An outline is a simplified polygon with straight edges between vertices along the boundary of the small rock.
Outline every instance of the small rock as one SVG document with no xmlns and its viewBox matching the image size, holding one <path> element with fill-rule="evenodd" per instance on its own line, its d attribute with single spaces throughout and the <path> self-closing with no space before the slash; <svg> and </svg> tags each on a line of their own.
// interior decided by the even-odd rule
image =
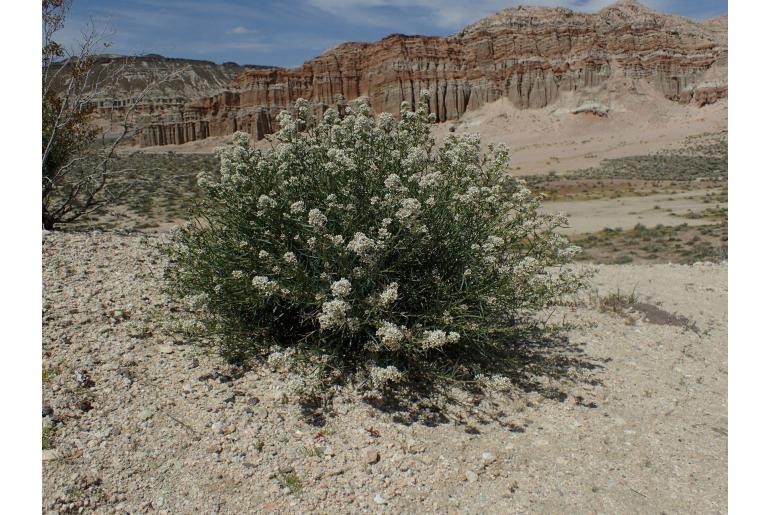
<svg viewBox="0 0 770 515">
<path fill-rule="evenodd" d="M 235 402 L 236 396 L 235 394 L 230 394 L 226 396 L 223 401 L 225 403 L 229 403 L 231 404 Z"/>
<path fill-rule="evenodd" d="M 490 464 L 492 463 L 496 460 L 496 456 L 493 454 L 489 452 L 486 452 L 482 453 L 481 458 L 485 466 Z"/>
<path fill-rule="evenodd" d="M 374 502 L 379 505 L 386 504 L 387 502 L 378 492 L 374 497 Z"/>
<path fill-rule="evenodd" d="M 409 439 L 406 444 L 407 451 L 413 454 L 419 454 L 425 452 L 426 448 L 424 445 L 412 439 Z"/>
<path fill-rule="evenodd" d="M 95 382 L 91 378 L 89 374 L 85 369 L 80 371 L 76 372 L 76 377 L 77 381 L 81 387 L 88 388 L 95 386 Z"/>
<path fill-rule="evenodd" d="M 332 477 L 338 476 L 344 473 L 344 469 L 340 468 L 336 468 L 336 469 L 329 470 L 325 472 L 324 471 L 323 477 L 329 478 Z"/>
<path fill-rule="evenodd" d="M 42 460 L 45 461 L 50 461 L 59 459 L 61 456 L 59 452 L 57 450 L 53 449 L 49 449 L 47 450 L 43 450 L 42 453 Z"/>
<path fill-rule="evenodd" d="M 466 470 L 465 475 L 466 480 L 471 483 L 476 482 L 478 479 L 478 474 L 471 470 Z"/>
<path fill-rule="evenodd" d="M 233 381 L 233 378 L 227 374 L 217 373 L 215 377 L 211 376 L 216 379 L 216 381 L 220 383 L 221 384 L 225 384 L 229 383 Z"/>
<path fill-rule="evenodd" d="M 174 351 L 173 347 L 169 345 L 161 345 L 157 348 L 161 353 L 168 354 L 172 354 Z"/>
<path fill-rule="evenodd" d="M 148 409 L 144 409 L 146 410 L 142 410 L 139 414 L 140 419 L 144 421 L 149 419 L 153 416 L 154 412 Z"/>
<path fill-rule="evenodd" d="M 293 467 L 289 465 L 283 465 L 279 467 L 279 472 L 283 474 L 289 474 L 293 472 L 294 472 L 294 467 Z"/>
<path fill-rule="evenodd" d="M 77 406 L 80 410 L 85 412 L 89 411 L 94 408 L 93 407 L 92 403 L 87 399 L 82 399 L 84 400 L 79 401 L 77 405 Z"/>
<path fill-rule="evenodd" d="M 380 460 L 380 456 L 378 452 L 375 448 L 370 446 L 363 449 L 362 455 L 366 464 L 376 464 Z"/>
</svg>

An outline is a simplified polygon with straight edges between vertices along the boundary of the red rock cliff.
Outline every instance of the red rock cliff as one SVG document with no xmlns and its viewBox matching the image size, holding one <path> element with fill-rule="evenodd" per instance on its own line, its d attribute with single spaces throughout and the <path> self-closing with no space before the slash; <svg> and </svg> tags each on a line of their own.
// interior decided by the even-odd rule
<svg viewBox="0 0 770 515">
<path fill-rule="evenodd" d="M 260 138 L 274 131 L 276 114 L 300 97 L 311 100 L 322 110 L 361 96 L 368 96 L 375 112 L 397 112 L 402 101 L 414 103 L 421 89 L 431 91 L 431 108 L 440 121 L 453 119 L 488 102 L 507 96 L 519 108 L 541 108 L 554 102 L 562 92 L 597 88 L 615 74 L 648 81 L 671 101 L 709 103 L 727 95 L 727 31 L 724 16 L 701 23 L 652 11 L 631 0 L 625 0 L 591 15 L 562 8 L 514 7 L 482 20 L 449 37 L 392 35 L 374 43 L 344 43 L 294 69 L 271 68 L 246 70 L 235 79 L 228 91 L 188 103 L 144 128 L 139 141 L 143 145 L 179 143 L 214 135 L 226 135 L 240 129 Z"/>
</svg>

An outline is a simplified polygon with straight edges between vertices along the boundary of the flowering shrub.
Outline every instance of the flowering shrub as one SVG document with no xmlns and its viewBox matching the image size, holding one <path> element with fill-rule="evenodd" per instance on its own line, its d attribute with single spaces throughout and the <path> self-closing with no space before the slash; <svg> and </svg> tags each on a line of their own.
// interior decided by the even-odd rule
<svg viewBox="0 0 770 515">
<path fill-rule="evenodd" d="M 198 220 L 178 230 L 167 250 L 171 262 L 167 274 L 172 288 L 197 306 L 202 319 L 232 359 L 263 355 L 272 364 L 285 363 L 300 370 L 307 387 L 316 378 L 325 383 L 354 378 L 358 386 L 382 389 L 408 381 L 459 382 L 498 388 L 509 387 L 511 378 L 496 372 L 515 342 L 509 337 L 536 312 L 581 287 L 582 277 L 563 266 L 579 250 L 553 231 L 566 222 L 562 216 L 539 214 L 539 200 L 521 184 L 503 189 L 510 155 L 502 145 L 482 150 L 478 136 L 450 134 L 438 148 L 431 137 L 427 96 L 423 96 L 415 113 L 404 103 L 399 121 L 386 112 L 374 119 L 366 102 L 353 103 L 342 120 L 331 108 L 319 121 L 312 118 L 308 102 L 297 100 L 294 114 L 282 112 L 276 146 L 268 151 L 249 148 L 247 134 L 235 134 L 234 145 L 221 151 L 221 177 L 201 176 L 199 182 L 206 194 Z"/>
</svg>

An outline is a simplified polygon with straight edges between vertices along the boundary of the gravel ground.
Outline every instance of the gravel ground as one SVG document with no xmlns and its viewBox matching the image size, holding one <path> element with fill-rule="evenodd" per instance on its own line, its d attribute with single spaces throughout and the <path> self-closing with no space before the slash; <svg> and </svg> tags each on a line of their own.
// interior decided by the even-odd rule
<svg viewBox="0 0 770 515">
<path fill-rule="evenodd" d="M 727 203 L 711 204 L 704 202 L 705 195 L 718 190 L 695 190 L 679 193 L 577 201 L 573 200 L 550 202 L 543 205 L 543 212 L 566 212 L 569 218 L 569 227 L 560 230 L 565 234 L 572 235 L 600 231 L 606 227 L 613 228 L 629 229 L 640 223 L 653 228 L 659 224 L 667 226 L 674 226 L 684 223 L 693 226 L 716 223 L 713 219 L 703 218 L 684 218 L 689 213 L 698 212 L 710 207 L 727 207 Z"/>
<path fill-rule="evenodd" d="M 559 312 L 580 327 L 568 333 L 573 350 L 568 363 L 580 373 L 577 382 L 548 381 L 506 396 L 479 398 L 458 393 L 453 402 L 438 407 L 417 403 L 398 411 L 380 409 L 342 393 L 324 418 L 303 411 L 285 390 L 286 376 L 263 368 L 237 373 L 202 347 L 162 329 L 175 306 L 160 290 L 161 261 L 152 247 L 156 237 L 102 233 L 48 233 L 43 240 L 43 445 L 43 513 L 367 513 L 525 513 L 704 513 L 727 512 L 727 265 L 600 266 L 594 283 L 600 295 L 619 290 L 639 294 L 638 309 L 605 314 L 593 303 Z"/>
</svg>

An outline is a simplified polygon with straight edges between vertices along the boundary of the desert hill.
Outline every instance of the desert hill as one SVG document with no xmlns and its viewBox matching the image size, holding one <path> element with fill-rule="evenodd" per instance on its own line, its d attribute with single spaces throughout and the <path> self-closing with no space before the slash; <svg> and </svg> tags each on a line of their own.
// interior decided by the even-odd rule
<svg viewBox="0 0 770 515">
<path fill-rule="evenodd" d="M 152 83 L 156 82 L 147 92 L 136 108 L 138 115 L 166 111 L 170 108 L 180 109 L 188 102 L 206 95 L 212 95 L 227 88 L 238 75 L 247 69 L 260 67 L 256 65 L 241 65 L 231 62 L 219 64 L 210 61 L 165 57 L 156 53 L 133 57 L 115 54 L 94 55 L 96 66 L 88 77 L 87 91 L 93 95 L 92 102 L 98 117 L 103 120 L 115 119 L 124 112 L 126 106 Z M 62 89 L 68 76 L 67 60 L 52 64 L 49 74 L 53 79 L 53 89 Z M 167 80 L 159 81 L 164 76 Z"/>
<path fill-rule="evenodd" d="M 295 69 L 265 68 L 243 70 L 219 92 L 157 111 L 141 132 L 138 142 L 144 146 L 180 144 L 213 136 L 226 136 L 237 130 L 248 132 L 257 140 L 275 131 L 275 116 L 301 97 L 311 100 L 320 111 L 366 95 L 376 112 L 397 112 L 402 101 L 415 102 L 421 88 L 432 91 L 431 107 L 439 121 L 453 120 L 490 103 L 506 98 L 516 109 L 539 109 L 560 103 L 562 109 L 604 117 L 616 109 L 605 100 L 609 96 L 631 97 L 641 91 L 654 91 L 669 102 L 704 106 L 727 96 L 727 32 L 725 16 L 699 23 L 682 17 L 658 13 L 632 0 L 625 0 L 591 14 L 566 9 L 522 6 L 507 9 L 473 24 L 446 38 L 395 34 L 373 43 L 343 43 Z"/>
</svg>

